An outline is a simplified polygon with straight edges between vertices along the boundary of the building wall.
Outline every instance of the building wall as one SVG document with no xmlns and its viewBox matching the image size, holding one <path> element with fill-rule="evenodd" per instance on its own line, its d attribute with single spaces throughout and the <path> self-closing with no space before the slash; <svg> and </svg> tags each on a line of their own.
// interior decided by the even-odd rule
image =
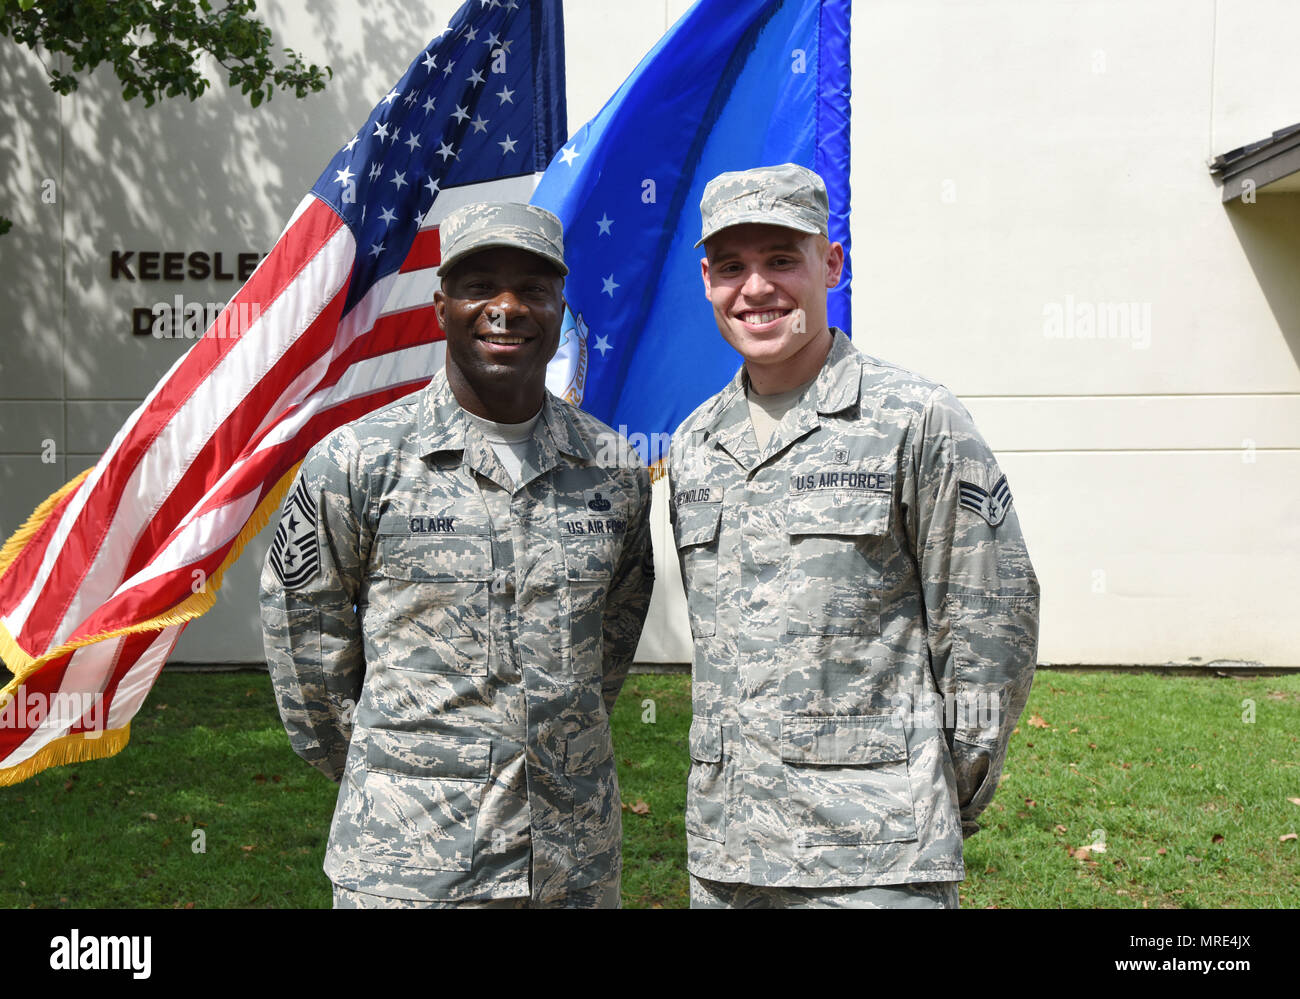
<svg viewBox="0 0 1300 999">
<path fill-rule="evenodd" d="M 1300 22 L 1300 10 L 1281 0 L 1050 0 L 860 0 L 854 9 L 853 190 L 854 335 L 859 348 L 947 383 L 965 400 L 1007 470 L 1045 595 L 1041 658 L 1054 662 L 1151 663 L 1239 659 L 1300 666 L 1289 618 L 1300 572 L 1300 294 L 1291 278 L 1300 262 L 1300 198 L 1262 192 L 1254 205 L 1221 206 L 1206 160 L 1300 118 L 1300 70 L 1284 49 Z M 94 462 L 132 409 L 190 343 L 131 335 L 130 309 L 165 300 L 225 301 L 239 282 L 110 280 L 113 249 L 265 253 L 305 190 L 421 44 L 443 27 L 458 3 L 338 2 L 261 5 L 278 41 L 335 70 L 327 91 L 300 101 L 281 94 L 255 113 L 219 83 L 200 102 L 122 103 L 113 77 L 101 70 L 71 98 L 56 98 L 31 54 L 0 42 L 0 113 L 13 140 L 0 154 L 0 197 L 15 229 L 0 240 L 0 531 L 7 537 L 44 497 Z M 589 120 L 688 3 L 632 0 L 565 0 L 570 130 Z M 228 574 L 218 607 L 186 629 L 173 661 L 255 661 L 261 658 L 256 595 L 266 531 Z M 640 659 L 685 662 L 691 648 L 671 541 L 660 502 L 655 536 L 660 576 Z M 1078 337 L 1091 309 L 1117 336 Z"/>
<path fill-rule="evenodd" d="M 853 182 L 855 339 L 859 347 L 942 380 L 963 398 L 1006 468 L 1044 594 L 1040 658 L 1053 663 L 1148 663 L 1238 660 L 1300 665 L 1293 613 L 1300 583 L 1300 297 L 1293 277 L 1300 262 L 1300 200 L 1261 192 L 1255 204 L 1224 207 L 1206 166 L 1209 159 L 1300 119 L 1300 66 L 1285 51 L 1300 24 L 1296 5 L 1258 0 L 1024 3 L 893 0 L 857 5 L 854 24 Z M 1081 337 L 1092 312 L 1096 337 Z"/>
</svg>

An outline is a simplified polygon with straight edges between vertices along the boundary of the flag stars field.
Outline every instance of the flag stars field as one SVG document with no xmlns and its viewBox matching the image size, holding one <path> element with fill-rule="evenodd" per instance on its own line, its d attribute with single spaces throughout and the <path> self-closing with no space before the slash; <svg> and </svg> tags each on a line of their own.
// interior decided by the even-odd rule
<svg viewBox="0 0 1300 999">
<path fill-rule="evenodd" d="M 511 139 L 510 135 L 507 132 L 505 140 L 496 143 L 502 147 L 503 155 L 514 151 L 516 144 L 516 140 Z"/>
</svg>

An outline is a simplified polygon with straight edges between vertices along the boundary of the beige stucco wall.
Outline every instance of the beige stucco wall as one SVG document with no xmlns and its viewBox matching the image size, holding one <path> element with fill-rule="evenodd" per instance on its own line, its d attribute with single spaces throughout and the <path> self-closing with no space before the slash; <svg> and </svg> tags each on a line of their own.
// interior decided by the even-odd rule
<svg viewBox="0 0 1300 999">
<path fill-rule="evenodd" d="M 1224 207 L 1206 167 L 1209 158 L 1300 120 L 1300 67 L 1286 50 L 1300 25 L 1300 7 L 1282 2 L 1155 0 L 1137 2 L 965 3 L 908 0 L 857 5 L 854 28 L 854 188 L 855 338 L 860 348 L 921 371 L 953 388 L 965 401 L 1007 470 L 1044 593 L 1040 657 L 1049 662 L 1153 663 L 1224 659 L 1300 665 L 1294 610 L 1300 590 L 1300 299 L 1294 277 L 1300 262 L 1300 199 L 1261 192 L 1256 204 Z M 1103 340 L 1048 336 L 1052 319 L 1120 303 L 1136 306 L 1138 322 Z"/>
</svg>

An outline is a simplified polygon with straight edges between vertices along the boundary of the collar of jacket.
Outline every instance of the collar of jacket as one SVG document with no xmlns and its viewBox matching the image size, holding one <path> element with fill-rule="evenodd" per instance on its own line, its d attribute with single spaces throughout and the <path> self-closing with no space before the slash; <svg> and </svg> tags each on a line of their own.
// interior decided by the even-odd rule
<svg viewBox="0 0 1300 999">
<path fill-rule="evenodd" d="M 815 381 L 792 412 L 795 423 L 789 432 L 775 433 L 761 456 L 754 447 L 746 392 L 748 381 L 743 364 L 721 395 L 713 416 L 703 427 L 706 438 L 710 437 L 748 468 L 779 450 L 792 439 L 820 426 L 819 415 L 834 414 L 859 403 L 862 377 L 859 352 L 854 348 L 847 335 L 835 327 L 831 327 L 832 343 L 826 359 Z"/>
<path fill-rule="evenodd" d="M 445 371 L 440 369 L 422 393 L 418 410 L 417 449 L 421 458 L 440 451 L 466 451 L 468 433 L 473 435 L 468 444 L 487 446 L 481 435 L 469 424 L 463 409 L 450 390 Z M 558 463 L 557 452 L 582 460 L 591 460 L 591 453 L 564 408 L 548 389 L 544 395 L 542 417 L 534 428 L 533 439 L 537 446 L 540 465 L 551 467 Z"/>
</svg>

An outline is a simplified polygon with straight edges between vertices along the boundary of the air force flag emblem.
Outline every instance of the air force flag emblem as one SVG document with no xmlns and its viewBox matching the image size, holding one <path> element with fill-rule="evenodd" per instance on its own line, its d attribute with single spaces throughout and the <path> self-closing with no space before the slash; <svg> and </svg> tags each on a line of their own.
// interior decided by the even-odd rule
<svg viewBox="0 0 1300 999">
<path fill-rule="evenodd" d="M 992 527 L 996 527 L 1003 521 L 1012 502 L 1012 497 L 1004 474 L 991 489 L 987 490 L 977 484 L 964 479 L 960 480 L 960 505 L 979 514 Z"/>
<path fill-rule="evenodd" d="M 296 589 L 312 578 L 319 568 L 319 556 L 317 536 L 317 508 L 303 477 L 299 476 L 296 484 L 283 508 L 268 555 L 268 559 L 278 579 L 286 589 Z"/>
</svg>

